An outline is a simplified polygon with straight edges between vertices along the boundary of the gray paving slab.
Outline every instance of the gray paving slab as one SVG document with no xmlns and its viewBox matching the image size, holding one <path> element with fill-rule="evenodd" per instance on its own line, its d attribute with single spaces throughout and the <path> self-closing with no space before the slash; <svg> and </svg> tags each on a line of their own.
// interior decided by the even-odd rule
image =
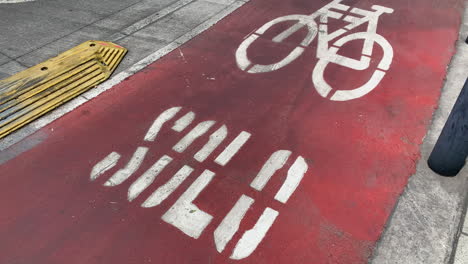
<svg viewBox="0 0 468 264">
<path fill-rule="evenodd" d="M 129 50 L 127 55 L 124 58 L 116 70 L 116 74 L 117 73 L 128 68 L 145 57 L 153 51 L 158 50 L 167 45 L 168 42 L 161 40 L 149 38 L 145 38 L 133 36 L 128 36 L 118 41 L 118 44 L 121 45 Z"/>
<path fill-rule="evenodd" d="M 2 37 L 0 39 L 0 49 L 3 54 L 13 58 L 18 57 L 37 48 L 67 35 L 85 26 L 84 23 L 71 22 L 66 20 L 52 17 L 46 17 L 25 12 L 14 12 L 0 7 L 0 16 L 3 21 L 8 21 L 8 23 L 0 23 L 0 33 Z"/>
<path fill-rule="evenodd" d="M 129 7 L 141 1 L 142 0 L 101 0 L 97 1 L 91 0 L 75 0 L 71 1 L 67 0 L 40 0 L 43 1 L 47 1 L 52 4 L 66 8 L 85 10 L 91 10 L 99 14 L 109 15 Z"/>
<path fill-rule="evenodd" d="M 86 41 L 91 40 L 109 40 L 109 37 L 115 33 L 115 31 L 100 28 L 93 26 L 87 26 L 83 28 L 70 34 L 64 38 L 59 39 L 41 47 L 26 54 L 18 58 L 17 57 L 17 61 L 26 66 L 30 67 L 56 56 L 61 53 L 74 47 Z"/>
<path fill-rule="evenodd" d="M 172 16 L 176 19 L 181 23 L 188 27 L 192 28 L 200 24 L 208 19 L 210 15 L 214 14 L 221 11 L 222 9 L 227 8 L 225 4 L 209 2 L 202 0 L 198 0 L 188 5 L 173 13 Z"/>
<path fill-rule="evenodd" d="M 213 3 L 220 4 L 229 5 L 237 1 L 240 1 L 238 0 L 204 0 L 204 1 Z"/>
<path fill-rule="evenodd" d="M 8 63 L 1 65 L 0 66 L 0 79 L 2 79 L 6 78 L 10 76 L 26 69 L 27 68 L 23 66 L 18 63 L 19 62 L 13 61 L 9 61 Z"/>
<path fill-rule="evenodd" d="M 465 232 L 463 233 L 468 234 L 468 217 L 465 215 L 467 214 L 465 214 L 463 222 L 462 231 L 460 232 Z"/>
<path fill-rule="evenodd" d="M 464 235 L 461 235 L 459 240 L 454 259 L 454 264 L 464 264 L 468 263 L 468 236 Z"/>
<path fill-rule="evenodd" d="M 138 37 L 155 38 L 166 41 L 172 41 L 186 33 L 192 28 L 197 26 L 214 14 L 227 7 L 222 4 L 215 4 L 204 1 L 196 1 L 180 9 L 168 16 L 155 23 L 151 24 L 133 34 Z"/>
<path fill-rule="evenodd" d="M 94 22 L 105 17 L 105 15 L 97 13 L 92 9 L 85 9 L 69 7 L 68 8 L 60 4 L 65 1 L 39 0 L 41 1 L 34 1 L 24 5 L 11 4 L 7 5 L 2 5 L 1 9 L 9 12 L 18 13 L 23 13 L 35 16 L 43 17 L 45 19 L 51 18 L 56 18 L 72 22 L 76 22 L 82 24 L 89 24 Z"/>
<path fill-rule="evenodd" d="M 153 14 L 157 14 L 161 10 L 170 5 L 178 1 L 179 0 L 160 0 L 156 1 L 152 0 L 145 0 L 147 1 L 142 1 L 130 7 L 119 12 L 113 14 L 93 24 L 95 26 L 115 30 L 121 30 Z"/>
<path fill-rule="evenodd" d="M 0 53 L 0 65 L 2 65 L 10 61 L 10 58 Z"/>
<path fill-rule="evenodd" d="M 137 37 L 148 38 L 155 38 L 159 39 L 163 41 L 172 41 L 176 39 L 184 34 L 190 30 L 190 28 L 180 23 L 176 23 L 177 19 L 171 16 L 172 17 L 167 17 L 163 19 L 157 23 L 152 24 L 144 29 L 140 30 L 133 34 L 133 35 Z"/>
</svg>

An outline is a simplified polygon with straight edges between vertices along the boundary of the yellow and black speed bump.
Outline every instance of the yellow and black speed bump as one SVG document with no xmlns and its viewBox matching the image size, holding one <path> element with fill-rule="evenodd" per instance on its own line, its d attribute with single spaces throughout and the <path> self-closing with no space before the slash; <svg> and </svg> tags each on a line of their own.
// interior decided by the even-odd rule
<svg viewBox="0 0 468 264">
<path fill-rule="evenodd" d="M 110 42 L 96 41 L 87 41 L 51 59 L 23 71 L 6 79 L 0 81 L 0 138 L 2 138 L 33 120 L 108 79 L 127 52 L 126 49 Z"/>
</svg>

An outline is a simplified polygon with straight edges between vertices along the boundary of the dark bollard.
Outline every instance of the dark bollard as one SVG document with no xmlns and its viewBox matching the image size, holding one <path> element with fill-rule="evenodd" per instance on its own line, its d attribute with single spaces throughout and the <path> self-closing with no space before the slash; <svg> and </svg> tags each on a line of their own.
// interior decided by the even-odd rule
<svg viewBox="0 0 468 264">
<path fill-rule="evenodd" d="M 428 163 L 429 167 L 435 172 L 444 176 L 455 176 L 464 167 L 468 153 L 468 78 L 453 108 L 438 140 L 429 158 Z"/>
</svg>

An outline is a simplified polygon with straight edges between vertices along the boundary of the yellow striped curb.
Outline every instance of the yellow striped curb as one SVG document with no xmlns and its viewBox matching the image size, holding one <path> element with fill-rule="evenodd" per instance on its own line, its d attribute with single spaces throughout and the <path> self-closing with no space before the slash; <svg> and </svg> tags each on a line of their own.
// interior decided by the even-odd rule
<svg viewBox="0 0 468 264">
<path fill-rule="evenodd" d="M 39 117 L 108 79 L 126 54 L 128 50 L 111 42 L 97 41 L 87 41 L 53 58 L 0 81 L 0 139 Z"/>
</svg>

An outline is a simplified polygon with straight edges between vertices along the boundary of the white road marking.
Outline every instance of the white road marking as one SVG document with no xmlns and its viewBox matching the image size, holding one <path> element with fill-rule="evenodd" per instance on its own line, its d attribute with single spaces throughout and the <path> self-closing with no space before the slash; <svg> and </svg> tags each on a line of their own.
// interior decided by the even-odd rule
<svg viewBox="0 0 468 264">
<path fill-rule="evenodd" d="M 303 157 L 298 157 L 294 163 L 288 171 L 286 180 L 285 181 L 275 196 L 275 199 L 285 204 L 287 201 L 297 188 L 308 169 L 308 166 Z"/>
<path fill-rule="evenodd" d="M 224 124 L 223 126 L 210 135 L 209 141 L 194 155 L 195 160 L 202 162 L 219 146 L 226 137 L 228 132 L 227 128 Z"/>
<path fill-rule="evenodd" d="M 317 91 L 322 97 L 327 97 L 334 89 L 324 80 L 324 73 L 325 69 L 329 63 L 333 63 L 357 70 L 362 70 L 367 69 L 371 58 L 362 56 L 360 61 L 337 55 L 339 47 L 350 41 L 360 39 L 369 40 L 369 39 L 381 46 L 384 54 L 378 66 L 378 69 L 375 70 L 368 82 L 358 88 L 346 90 L 337 90 L 330 99 L 333 101 L 345 101 L 359 98 L 367 94 L 376 88 L 385 75 L 385 71 L 388 70 L 393 59 L 393 49 L 386 39 L 379 35 L 373 33 L 363 32 L 351 34 L 336 41 L 335 46 L 330 48 L 326 56 L 318 61 L 312 73 L 312 80 Z"/>
<path fill-rule="evenodd" d="M 333 32 L 328 32 L 328 18 L 341 19 L 344 15 L 330 9 L 345 11 L 351 7 L 339 3 L 343 0 L 334 0 L 310 15 L 288 15 L 273 19 L 248 36 L 239 46 L 235 55 L 237 64 L 240 69 L 249 73 L 263 73 L 275 71 L 295 61 L 311 43 L 318 33 L 317 56 L 319 60 L 314 69 L 312 76 L 314 85 L 317 91 L 322 97 L 327 98 L 333 88 L 324 80 L 324 71 L 329 62 L 355 70 L 364 70 L 369 68 L 374 44 L 375 42 L 382 47 L 384 54 L 378 68 L 367 83 L 355 89 L 338 89 L 329 99 L 333 101 L 346 101 L 359 98 L 369 93 L 381 82 L 393 59 L 393 51 L 392 47 L 385 38 L 376 33 L 379 17 L 385 13 L 393 13 L 393 9 L 377 5 L 372 6 L 373 11 L 356 8 L 351 9 L 352 15 L 347 15 L 342 19 L 350 24 Z M 306 37 L 302 40 L 301 44 L 297 46 L 284 58 L 278 62 L 269 65 L 255 64 L 248 59 L 247 49 L 270 28 L 275 25 L 287 21 L 298 21 L 296 23 L 273 38 L 273 42 L 280 43 L 302 28 L 307 27 L 308 32 Z M 360 60 L 351 58 L 338 54 L 338 50 L 343 44 L 356 39 L 364 39 Z M 342 37 L 341 36 L 364 23 L 368 23 L 367 30 Z M 320 18 L 321 24 L 317 27 L 316 18 Z"/>
<path fill-rule="evenodd" d="M 308 26 L 300 21 L 288 29 L 279 34 L 271 40 L 276 43 L 280 43 L 282 42 L 296 32 L 301 29 L 305 26 Z M 307 33 L 310 34 L 310 32 Z"/>
<path fill-rule="evenodd" d="M 147 208 L 156 206 L 163 202 L 166 198 L 174 192 L 176 188 L 178 188 L 181 183 L 190 175 L 193 170 L 190 166 L 184 165 L 167 183 L 161 186 L 149 196 L 146 200 L 141 206 Z"/>
<path fill-rule="evenodd" d="M 175 131 L 180 132 L 184 130 L 188 125 L 190 125 L 195 118 L 195 113 L 191 112 L 188 113 L 176 121 L 173 127 L 171 128 Z"/>
<path fill-rule="evenodd" d="M 173 107 L 169 109 L 160 114 L 153 123 L 152 125 L 146 134 L 144 140 L 147 141 L 154 141 L 162 126 L 165 123 L 171 119 L 180 111 L 181 107 Z"/>
<path fill-rule="evenodd" d="M 216 174 L 206 169 L 193 183 L 180 197 L 175 203 L 162 217 L 164 221 L 176 227 L 187 235 L 193 238 L 198 239 L 202 232 L 211 221 L 213 217 L 207 213 L 199 209 L 193 202 L 204 188 L 208 185 L 215 175 Z"/>
<path fill-rule="evenodd" d="M 208 131 L 215 122 L 216 121 L 205 121 L 200 123 L 195 127 L 180 140 L 173 148 L 174 151 L 181 153 L 187 149 L 194 141 Z"/>
<path fill-rule="evenodd" d="M 245 232 L 241 238 L 236 245 L 230 258 L 238 260 L 248 257 L 257 247 L 263 239 L 275 220 L 279 213 L 277 211 L 270 208 L 266 208 L 262 214 L 257 222 L 251 230 Z"/>
<path fill-rule="evenodd" d="M 104 186 L 115 186 L 120 184 L 132 175 L 141 165 L 148 151 L 148 147 L 138 147 L 137 149 L 128 163 L 125 168 L 121 169 L 118 171 L 110 178 L 104 184 Z"/>
<path fill-rule="evenodd" d="M 66 114 L 72 111 L 83 104 L 89 101 L 123 81 L 130 76 L 134 74 L 187 42 L 196 36 L 200 34 L 237 9 L 251 0 L 246 0 L 244 1 L 236 1 L 212 17 L 162 48 L 158 50 L 136 63 L 128 69 L 116 75 L 103 83 L 80 96 L 59 107 L 48 114 L 25 126 L 14 133 L 0 140 L 0 151 L 4 150 L 8 148 L 32 134 Z"/>
<path fill-rule="evenodd" d="M 162 156 L 157 162 L 142 175 L 129 187 L 128 194 L 128 200 L 131 201 L 133 200 L 150 185 L 153 183 L 156 178 L 160 173 L 172 160 L 172 158 L 166 155 Z"/>
<path fill-rule="evenodd" d="M 274 71 L 287 65 L 298 58 L 304 51 L 304 47 L 308 47 L 317 34 L 317 27 L 313 17 L 305 15 L 289 15 L 287 16 L 279 17 L 265 24 L 243 41 L 236 52 L 236 62 L 240 69 L 245 70 L 251 65 L 253 64 L 247 57 L 247 50 L 252 43 L 254 42 L 270 28 L 275 25 L 287 21 L 298 21 L 298 23 L 277 36 L 271 41 L 276 42 L 281 42 L 303 26 L 308 27 L 308 33 L 301 43 L 302 47 L 299 46 L 295 48 L 283 59 L 279 62 L 267 65 L 255 64 L 247 71 L 250 73 L 261 73 Z"/>
<path fill-rule="evenodd" d="M 162 220 L 176 227 L 185 234 L 193 238 L 198 239 L 214 217 L 194 204 L 195 200 L 214 178 L 215 173 L 209 170 L 205 170 L 161 217 Z M 213 234 L 216 250 L 221 253 L 239 230 L 242 221 L 254 202 L 253 198 L 243 194 L 229 211 L 215 230 Z M 242 259 L 251 255 L 262 241 L 273 224 L 279 213 L 275 210 L 268 207 L 263 212 L 251 230 L 245 232 L 237 242 L 230 258 L 235 259 Z M 140 207 L 149 208 L 158 206 L 169 197 L 194 170 L 189 166 L 185 165 L 163 185 L 159 187 L 142 203 Z M 284 167 L 292 153 L 288 150 L 278 150 L 271 155 L 262 167 L 250 186 L 258 191 L 262 191 L 276 172 Z M 152 185 L 158 176 L 173 159 L 166 155 L 164 155 L 131 184 L 127 193 L 127 199 L 131 202 Z M 287 177 L 274 198 L 282 203 L 286 203 L 291 196 L 296 190 L 308 169 L 308 165 L 300 155 L 287 172 Z M 149 149 L 144 147 L 139 147 L 135 152 L 125 168 L 116 172 L 105 184 L 113 186 L 119 184 L 128 178 L 137 171 Z M 198 161 L 204 161 L 223 141 L 228 135 L 227 125 L 223 125 L 211 134 L 208 141 L 193 157 Z M 199 137 L 207 132 L 216 122 L 211 120 L 201 122 L 185 135 L 172 149 L 182 152 Z M 216 159 L 216 163 L 223 165 L 227 164 L 238 152 L 251 136 L 248 132 L 242 131 L 223 151 Z M 91 175 L 92 180 L 96 178 L 118 162 L 120 154 L 113 152 L 93 167 Z M 154 121 L 148 134 L 156 136 L 162 125 L 175 115 L 180 108 L 167 109 Z M 193 118 L 182 118 L 174 123 L 181 124 L 180 120 L 189 120 Z"/>
<path fill-rule="evenodd" d="M 220 154 L 219 154 L 215 160 L 216 163 L 223 166 L 227 164 L 232 158 L 240 149 L 247 141 L 250 138 L 251 134 L 247 132 L 243 131 L 225 148 L 225 150 Z"/>
<path fill-rule="evenodd" d="M 255 200 L 245 195 L 242 195 L 233 207 L 219 225 L 214 232 L 214 238 L 217 251 L 221 253 L 224 249 L 227 244 L 238 230 L 239 226 L 247 211 Z"/>
<path fill-rule="evenodd" d="M 291 154 L 291 151 L 285 150 L 279 150 L 272 154 L 263 166 L 260 171 L 250 185 L 250 186 L 258 191 L 262 191 L 263 189 L 275 172 L 283 167 Z"/>
<path fill-rule="evenodd" d="M 96 164 L 92 169 L 90 176 L 90 180 L 93 181 L 110 169 L 114 167 L 117 163 L 121 156 L 117 153 L 116 152 L 112 152 L 101 161 Z"/>
</svg>

